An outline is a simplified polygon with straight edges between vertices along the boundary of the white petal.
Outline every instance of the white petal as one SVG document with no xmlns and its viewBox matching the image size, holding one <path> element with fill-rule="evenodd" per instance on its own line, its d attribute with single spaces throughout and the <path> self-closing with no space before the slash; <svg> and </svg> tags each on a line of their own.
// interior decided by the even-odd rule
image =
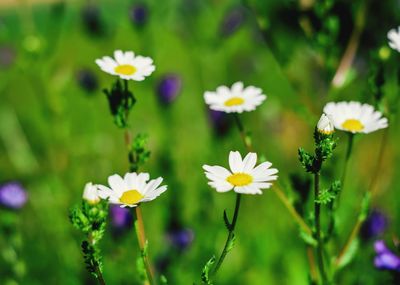
<svg viewBox="0 0 400 285">
<path fill-rule="evenodd" d="M 243 168 L 243 164 L 241 156 L 239 152 L 237 151 L 231 151 L 229 155 L 229 165 L 232 172 L 232 173 L 236 173 L 241 172 Z"/>
</svg>

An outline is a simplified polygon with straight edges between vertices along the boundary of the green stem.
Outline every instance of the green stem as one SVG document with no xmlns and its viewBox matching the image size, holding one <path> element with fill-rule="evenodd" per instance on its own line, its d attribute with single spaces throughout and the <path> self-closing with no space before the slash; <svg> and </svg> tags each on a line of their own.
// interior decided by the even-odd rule
<svg viewBox="0 0 400 285">
<path fill-rule="evenodd" d="M 341 181 L 341 193 L 343 190 L 347 172 L 348 166 L 350 159 L 352 151 L 354 138 L 354 134 L 353 133 L 349 133 L 348 137 L 348 141 L 346 154 L 343 169 Z"/>
<path fill-rule="evenodd" d="M 237 193 L 236 197 L 236 201 L 234 213 L 232 220 L 232 221 L 229 228 L 227 240 L 226 240 L 224 248 L 219 258 L 217 263 L 212 272 L 213 277 L 214 276 L 216 275 L 224 260 L 229 250 L 229 245 L 231 244 L 232 240 L 234 237 L 234 231 L 236 224 L 239 212 L 241 198 L 241 194 Z"/>
<path fill-rule="evenodd" d="M 135 209 L 135 231 L 137 236 L 139 248 L 140 248 L 142 258 L 146 271 L 146 275 L 148 280 L 150 284 L 155 284 L 153 275 L 153 271 L 146 251 L 147 241 L 144 228 L 143 218 L 140 206 L 139 204 Z"/>
<path fill-rule="evenodd" d="M 247 137 L 246 132 L 242 123 L 240 119 L 238 114 L 234 113 L 233 115 L 234 115 L 235 122 L 237 126 L 240 133 L 240 135 L 245 146 L 248 151 L 251 152 L 253 151 L 253 148 L 250 139 Z"/>
<path fill-rule="evenodd" d="M 106 285 L 106 284 L 103 277 L 101 272 L 98 267 L 96 267 L 96 271 L 97 279 L 100 285 Z"/>
<path fill-rule="evenodd" d="M 95 269 L 96 277 L 100 285 L 106 285 L 106 284 L 101 271 L 99 267 L 100 266 L 95 266 Z M 94 241 L 93 238 L 92 233 L 89 233 L 88 238 L 88 242 L 94 247 L 96 246 Z"/>
<path fill-rule="evenodd" d="M 314 205 L 315 227 L 315 234 L 317 242 L 317 257 L 318 265 L 320 273 L 322 280 L 322 284 L 328 284 L 327 279 L 327 277 L 324 266 L 323 253 L 323 244 L 321 238 L 320 212 L 320 205 L 317 201 L 319 194 L 319 181 L 320 173 L 318 172 L 314 174 Z"/>
</svg>

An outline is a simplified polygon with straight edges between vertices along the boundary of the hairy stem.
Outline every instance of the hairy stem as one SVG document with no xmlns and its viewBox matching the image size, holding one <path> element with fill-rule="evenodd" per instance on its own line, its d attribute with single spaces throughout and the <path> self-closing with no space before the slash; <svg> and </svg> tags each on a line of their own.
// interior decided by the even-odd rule
<svg viewBox="0 0 400 285">
<path fill-rule="evenodd" d="M 236 224 L 238 216 L 240 205 L 241 198 L 241 194 L 237 193 L 236 195 L 236 199 L 235 208 L 233 216 L 232 221 L 229 228 L 227 240 L 226 240 L 224 248 L 219 258 L 217 263 L 212 272 L 213 275 L 215 276 L 223 262 L 229 250 L 229 245 L 231 244 L 232 240 L 234 237 L 234 231 Z"/>
<path fill-rule="evenodd" d="M 320 205 L 317 201 L 319 194 L 319 179 L 320 175 L 318 171 L 314 176 L 314 206 L 315 228 L 315 235 L 317 242 L 317 258 L 319 270 L 322 280 L 322 284 L 328 284 L 327 279 L 327 277 L 324 266 L 323 253 L 323 245 L 321 237 L 320 213 Z"/>
<path fill-rule="evenodd" d="M 101 271 L 99 267 L 100 266 L 95 266 L 95 269 L 96 277 L 100 285 L 106 285 L 106 284 Z M 93 247 L 95 246 L 95 242 L 94 241 L 91 233 L 89 233 L 88 237 L 88 241 Z"/>
</svg>

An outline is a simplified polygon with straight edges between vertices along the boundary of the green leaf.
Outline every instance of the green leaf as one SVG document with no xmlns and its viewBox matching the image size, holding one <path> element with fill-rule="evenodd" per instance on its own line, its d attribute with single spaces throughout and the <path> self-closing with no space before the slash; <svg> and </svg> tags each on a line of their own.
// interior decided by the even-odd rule
<svg viewBox="0 0 400 285">
<path fill-rule="evenodd" d="M 235 234 L 232 231 L 232 235 L 228 242 L 226 250 L 226 253 L 230 252 L 234 247 L 235 246 L 236 238 Z"/>
<path fill-rule="evenodd" d="M 213 284 L 211 280 L 210 279 L 209 274 L 213 265 L 214 264 L 216 260 L 215 256 L 212 256 L 207 262 L 203 268 L 201 276 L 201 280 L 204 281 L 202 282 L 208 285 L 212 285 Z"/>
<path fill-rule="evenodd" d="M 165 275 L 161 275 L 160 278 L 160 284 L 163 285 L 167 285 L 168 283 L 168 281 Z"/>
<path fill-rule="evenodd" d="M 364 221 L 367 217 L 369 212 L 370 206 L 371 196 L 370 192 L 366 192 L 363 198 L 361 205 L 361 210 L 358 218 L 360 221 Z"/>
<path fill-rule="evenodd" d="M 317 240 L 311 235 L 302 230 L 300 230 L 300 237 L 305 243 L 314 247 L 317 246 Z"/>
<path fill-rule="evenodd" d="M 339 265 L 338 263 L 338 268 L 342 268 L 349 264 L 356 254 L 358 250 L 359 246 L 359 241 L 356 237 L 351 243 L 348 248 L 344 255 L 341 259 Z"/>
<path fill-rule="evenodd" d="M 336 180 L 337 181 L 333 182 L 331 186 L 327 189 L 325 189 L 321 190 L 315 202 L 318 203 L 325 205 L 330 203 L 335 200 L 337 196 L 340 191 L 341 187 L 341 185 L 340 181 Z"/>
<path fill-rule="evenodd" d="M 227 216 L 226 210 L 224 210 L 223 217 L 225 224 L 226 227 L 228 231 L 230 231 L 232 226 Z"/>
</svg>

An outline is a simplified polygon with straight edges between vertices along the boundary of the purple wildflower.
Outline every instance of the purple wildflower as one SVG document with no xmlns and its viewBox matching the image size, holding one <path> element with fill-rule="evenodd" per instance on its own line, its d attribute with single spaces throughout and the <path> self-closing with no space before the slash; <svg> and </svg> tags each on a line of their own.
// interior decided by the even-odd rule
<svg viewBox="0 0 400 285">
<path fill-rule="evenodd" d="M 173 229 L 168 232 L 167 237 L 168 241 L 175 247 L 180 250 L 183 250 L 187 248 L 192 242 L 194 238 L 194 234 L 192 230 L 191 229 L 183 228 L 176 228 L 178 229 Z"/>
<path fill-rule="evenodd" d="M 91 70 L 87 69 L 83 69 L 79 70 L 76 77 L 79 85 L 81 88 L 88 92 L 92 92 L 96 90 L 98 87 L 98 83 L 97 79 L 95 75 Z"/>
<path fill-rule="evenodd" d="M 377 237 L 383 234 L 386 229 L 388 225 L 388 220 L 385 214 L 377 210 L 373 210 L 369 215 L 363 226 L 362 231 L 362 236 L 367 239 Z"/>
<path fill-rule="evenodd" d="M 376 253 L 376 257 L 374 259 L 374 264 L 376 268 L 386 270 L 392 270 L 400 272 L 400 257 L 396 255 L 391 251 L 388 249 L 383 240 L 379 240 L 374 243 L 374 248 Z"/>
<path fill-rule="evenodd" d="M 209 118 L 212 126 L 216 134 L 221 136 L 225 135 L 230 128 L 231 124 L 231 121 L 229 116 L 225 112 L 217 111 L 209 109 Z"/>
<path fill-rule="evenodd" d="M 23 207 L 27 201 L 28 197 L 26 190 L 17 182 L 10 182 L 0 186 L 0 205 L 4 206 L 8 208 L 17 209 L 19 209 Z"/>
<path fill-rule="evenodd" d="M 143 3 L 139 3 L 132 6 L 129 12 L 129 16 L 132 23 L 136 26 L 140 26 L 140 27 L 145 25 L 147 21 L 148 17 L 148 10 L 147 5 L 146 5 Z"/>
<path fill-rule="evenodd" d="M 96 35 L 98 36 L 102 34 L 103 34 L 103 25 L 101 17 L 101 15 L 99 7 L 93 4 L 89 4 L 85 6 L 84 6 L 81 12 L 81 16 L 83 24 L 88 33 L 92 35 Z"/>
<path fill-rule="evenodd" d="M 0 67 L 8 68 L 9 67 L 15 62 L 16 55 L 16 51 L 11 46 L 3 45 L 5 46 L 0 46 Z"/>
<path fill-rule="evenodd" d="M 220 29 L 220 34 L 223 36 L 227 37 L 233 35 L 242 25 L 245 20 L 245 9 L 242 7 L 236 7 L 227 12 L 221 24 Z"/>
<path fill-rule="evenodd" d="M 111 223 L 115 228 L 120 230 L 128 228 L 132 225 L 132 215 L 128 208 L 122 208 L 118 205 L 111 205 L 110 208 Z"/>
<path fill-rule="evenodd" d="M 157 88 L 158 97 L 161 103 L 165 104 L 169 104 L 173 102 L 179 94 L 181 89 L 182 82 L 179 76 L 175 74 L 168 74 L 170 75 L 165 75 L 160 81 Z"/>
</svg>

